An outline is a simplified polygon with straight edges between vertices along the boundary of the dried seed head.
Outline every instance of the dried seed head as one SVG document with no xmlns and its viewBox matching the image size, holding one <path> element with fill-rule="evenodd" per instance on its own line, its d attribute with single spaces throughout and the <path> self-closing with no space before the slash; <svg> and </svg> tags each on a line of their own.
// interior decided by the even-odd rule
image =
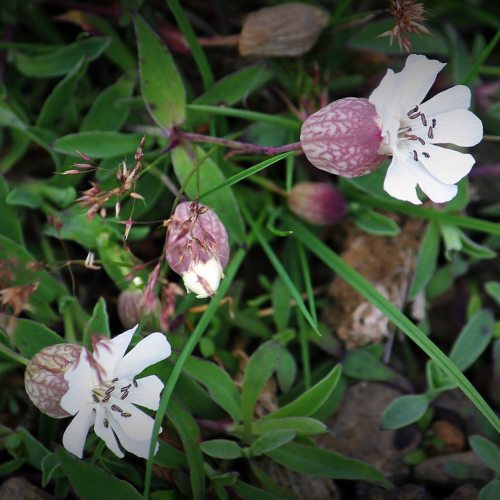
<svg viewBox="0 0 500 500">
<path fill-rule="evenodd" d="M 171 268 L 183 277 L 187 289 L 196 293 L 199 298 L 210 296 L 216 291 L 223 274 L 223 270 L 229 259 L 229 246 L 227 233 L 221 221 L 210 207 L 194 202 L 185 202 L 178 205 L 169 223 L 166 250 L 166 258 Z"/>
<path fill-rule="evenodd" d="M 345 98 L 332 102 L 307 118 L 302 126 L 300 139 L 302 144 L 302 148 L 309 161 L 318 168 L 345 177 L 358 177 L 369 173 L 376 169 L 387 158 L 379 154 L 379 150 L 382 144 L 382 136 L 377 113 L 375 108 L 366 98 Z"/>
<path fill-rule="evenodd" d="M 244 56 L 299 56 L 309 51 L 316 41 L 320 33 L 326 26 L 329 20 L 329 14 L 324 9 L 314 6 L 298 2 L 296 3 L 288 3 L 271 7 L 267 7 L 251 13 L 245 19 L 239 39 L 239 53 Z"/>
<path fill-rule="evenodd" d="M 64 378 L 64 374 L 74 363 L 78 361 L 82 348 L 81 346 L 74 344 L 58 344 L 46 347 L 31 358 L 26 368 L 25 375 L 25 389 L 30 399 L 39 410 L 49 416 L 55 418 L 63 418 L 70 415 L 60 406 L 60 401 L 62 397 L 68 390 L 68 386 L 67 382 Z"/>
<path fill-rule="evenodd" d="M 343 194 L 328 183 L 316 182 L 302 182 L 295 185 L 291 191 L 288 198 L 288 203 L 290 210 L 301 218 L 313 224 L 322 225 L 328 225 L 337 223 L 347 214 L 347 201 Z"/>
</svg>

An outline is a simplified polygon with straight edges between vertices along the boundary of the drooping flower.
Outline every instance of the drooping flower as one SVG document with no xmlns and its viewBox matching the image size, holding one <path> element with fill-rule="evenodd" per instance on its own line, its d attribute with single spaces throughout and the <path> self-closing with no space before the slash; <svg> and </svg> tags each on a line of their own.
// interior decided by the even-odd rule
<svg viewBox="0 0 500 500">
<path fill-rule="evenodd" d="M 194 292 L 198 298 L 205 298 L 213 295 L 217 290 L 225 268 L 229 260 L 229 246 L 227 233 L 221 221 L 211 208 L 196 202 L 183 202 L 178 205 L 173 215 L 169 221 L 166 250 L 166 258 L 171 268 L 183 278 L 184 284 L 188 292 Z"/>
<path fill-rule="evenodd" d="M 483 130 L 481 121 L 469 110 L 471 94 L 467 87 L 458 85 L 438 94 L 426 102 L 422 102 L 444 64 L 421 55 L 409 55 L 403 70 L 396 74 L 389 69 L 384 78 L 368 99 L 347 98 L 336 101 L 309 117 L 303 124 L 301 135 L 303 150 L 312 164 L 324 170 L 348 177 L 354 177 L 368 173 L 375 169 L 386 156 L 393 156 L 384 183 L 384 188 L 391 196 L 417 204 L 421 203 L 416 190 L 417 184 L 432 201 L 439 203 L 451 200 L 457 193 L 456 183 L 469 173 L 475 161 L 471 155 L 440 146 L 451 142 L 462 147 L 475 146 L 482 138 Z"/>
<path fill-rule="evenodd" d="M 60 401 L 61 408 L 74 417 L 63 435 L 63 444 L 66 449 L 78 457 L 82 457 L 86 438 L 91 425 L 98 437 L 104 440 L 108 448 L 119 457 L 125 456 L 118 443 L 125 449 L 139 457 L 148 458 L 153 429 L 154 419 L 141 410 L 136 405 L 154 410 L 158 408 L 160 394 L 163 388 L 163 382 L 155 375 L 135 379 L 145 368 L 168 357 L 171 353 L 171 347 L 163 334 L 159 332 L 152 333 L 143 339 L 129 352 L 125 354 L 137 326 L 111 339 L 105 338 L 95 342 L 92 355 L 84 348 L 77 361 L 64 375 L 69 388 Z"/>
</svg>

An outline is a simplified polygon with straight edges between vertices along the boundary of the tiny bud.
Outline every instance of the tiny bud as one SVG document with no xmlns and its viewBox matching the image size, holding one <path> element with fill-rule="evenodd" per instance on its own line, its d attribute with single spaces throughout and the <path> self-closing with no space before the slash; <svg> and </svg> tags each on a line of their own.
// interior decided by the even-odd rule
<svg viewBox="0 0 500 500">
<path fill-rule="evenodd" d="M 288 204 L 291 211 L 301 218 L 313 224 L 322 225 L 328 225 L 337 223 L 347 214 L 347 202 L 343 194 L 328 183 L 316 182 L 302 182 L 295 185 L 290 192 L 288 199 Z"/>
<path fill-rule="evenodd" d="M 122 291 L 118 297 L 117 308 L 118 317 L 125 328 L 129 329 L 140 323 L 144 315 L 144 308 L 142 298 L 143 293 L 139 290 L 134 289 L 132 290 Z"/>
<path fill-rule="evenodd" d="M 82 173 L 81 171 L 74 169 L 69 169 L 71 170 L 67 170 L 63 172 L 62 171 L 62 175 L 77 175 Z"/>
<path fill-rule="evenodd" d="M 74 344 L 56 344 L 44 348 L 34 356 L 30 360 L 26 368 L 25 375 L 25 389 L 30 399 L 37 408 L 43 413 L 54 418 L 63 418 L 70 415 L 60 406 L 60 401 L 62 397 L 68 390 L 68 384 L 64 377 L 65 372 L 78 361 L 82 348 L 81 346 Z"/>
<path fill-rule="evenodd" d="M 242 56 L 299 56 L 309 51 L 316 41 L 320 33 L 326 26 L 329 20 L 329 14 L 324 9 L 303 3 L 295 2 L 263 8 L 248 15 L 245 20 L 241 32 L 239 42 L 239 51 Z"/>
<path fill-rule="evenodd" d="M 228 236 L 223 224 L 211 208 L 195 202 L 185 202 L 178 205 L 169 223 L 166 250 L 166 257 L 170 266 L 174 271 L 182 276 L 187 290 L 196 293 L 199 298 L 211 296 L 215 293 L 223 276 L 223 270 L 229 259 L 229 249 Z"/>
<path fill-rule="evenodd" d="M 302 126 L 300 138 L 303 151 L 310 162 L 319 169 L 338 175 L 346 177 L 356 177 L 368 174 L 377 168 L 387 157 L 378 153 L 382 143 L 382 133 L 377 112 L 374 106 L 365 98 L 345 98 L 332 102 L 307 118 Z"/>
</svg>

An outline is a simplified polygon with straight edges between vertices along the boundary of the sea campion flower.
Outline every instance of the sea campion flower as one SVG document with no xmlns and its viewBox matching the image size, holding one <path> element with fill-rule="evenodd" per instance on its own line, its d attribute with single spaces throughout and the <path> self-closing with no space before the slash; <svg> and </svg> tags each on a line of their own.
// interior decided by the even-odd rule
<svg viewBox="0 0 500 500">
<path fill-rule="evenodd" d="M 63 436 L 63 446 L 77 457 L 82 458 L 86 437 L 90 428 L 94 425 L 94 431 L 114 454 L 121 458 L 124 454 L 119 445 L 139 457 L 147 458 L 155 420 L 134 405 L 156 410 L 159 404 L 159 397 L 163 387 L 161 380 L 155 375 L 135 379 L 145 368 L 168 357 L 171 353 L 171 347 L 163 334 L 159 332 L 152 333 L 140 341 L 129 353 L 125 354 L 137 326 L 111 339 L 103 338 L 94 343 L 94 350 L 92 354 L 83 348 L 77 362 L 63 374 L 69 388 L 59 402 L 63 410 L 74 417 Z"/>
<path fill-rule="evenodd" d="M 168 222 L 168 231 L 166 249 L 166 258 L 171 268 L 183 278 L 184 284 L 188 292 L 194 292 L 198 298 L 205 298 L 213 295 L 217 290 L 225 268 L 229 260 L 229 246 L 227 233 L 221 221 L 211 208 L 196 202 L 183 202 L 178 205 L 173 215 Z"/>
<path fill-rule="evenodd" d="M 439 203 L 451 200 L 457 193 L 456 183 L 469 173 L 475 161 L 471 155 L 439 146 L 449 143 L 464 147 L 474 146 L 482 139 L 483 129 L 481 121 L 469 110 L 471 94 L 467 87 L 458 85 L 438 94 L 422 104 L 424 98 L 444 64 L 421 55 L 409 55 L 404 68 L 399 74 L 389 70 L 368 99 L 348 98 L 333 102 L 308 118 L 302 126 L 301 139 L 303 149 L 310 162 L 317 167 L 342 176 L 353 177 L 367 174 L 377 168 L 386 156 L 393 156 L 384 183 L 384 188 L 391 196 L 417 204 L 421 203 L 416 190 L 417 184 L 432 201 Z"/>
</svg>

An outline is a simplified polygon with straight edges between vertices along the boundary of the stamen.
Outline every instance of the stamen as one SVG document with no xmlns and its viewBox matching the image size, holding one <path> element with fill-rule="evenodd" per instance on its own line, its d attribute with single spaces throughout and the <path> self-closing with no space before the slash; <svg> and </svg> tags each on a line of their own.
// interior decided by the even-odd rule
<svg viewBox="0 0 500 500">
<path fill-rule="evenodd" d="M 113 387 L 108 388 L 105 393 L 107 395 L 109 395 L 114 391 L 115 387 L 116 386 L 111 386 Z"/>
<path fill-rule="evenodd" d="M 123 413 L 123 411 L 120 407 L 115 404 L 114 403 L 111 407 L 111 410 L 121 413 Z"/>
<path fill-rule="evenodd" d="M 122 391 L 120 392 L 125 392 L 129 390 L 132 384 L 128 384 L 130 385 L 125 386 L 120 389 Z"/>
<path fill-rule="evenodd" d="M 112 381 L 112 383 L 114 383 L 118 381 L 118 378 L 114 378 Z"/>
<path fill-rule="evenodd" d="M 418 155 L 416 150 L 413 150 L 413 157 L 414 161 L 418 161 Z"/>
<path fill-rule="evenodd" d="M 138 385 L 138 384 L 136 380 L 134 378 L 133 383 L 134 387 L 136 387 L 137 389 Z"/>
<path fill-rule="evenodd" d="M 430 155 L 426 152 L 424 152 L 422 153 L 425 158 L 430 158 Z"/>
<path fill-rule="evenodd" d="M 419 113 L 413 114 L 414 115 L 409 115 L 409 118 L 413 120 L 414 119 L 416 119 L 420 117 L 421 115 L 420 111 Z"/>
<path fill-rule="evenodd" d="M 108 428 L 109 426 L 109 422 L 107 418 L 104 418 L 103 420 L 103 424 L 105 428 Z"/>
<path fill-rule="evenodd" d="M 411 115 L 417 112 L 419 108 L 418 109 L 418 105 L 417 104 L 414 108 L 407 113 L 407 116 L 410 117 L 410 115 Z"/>
<path fill-rule="evenodd" d="M 418 137 L 417 138 L 422 145 L 425 145 L 425 142 L 422 138 Z"/>
<path fill-rule="evenodd" d="M 122 412 L 121 415 L 122 417 L 126 418 L 131 417 L 131 414 L 126 412 Z"/>
<path fill-rule="evenodd" d="M 100 402 L 100 401 L 96 394 L 93 393 L 92 395 L 93 401 L 97 403 Z"/>
<path fill-rule="evenodd" d="M 106 395 L 102 400 L 103 403 L 105 403 L 109 401 L 111 397 L 111 394 L 106 394 Z"/>
<path fill-rule="evenodd" d="M 126 398 L 129 394 L 129 392 L 128 391 L 124 391 L 122 395 L 121 396 L 121 400 L 127 399 Z"/>
<path fill-rule="evenodd" d="M 433 139 L 434 138 L 433 127 L 429 127 L 428 133 L 428 137 L 429 139 Z"/>
<path fill-rule="evenodd" d="M 436 119 L 433 118 L 431 124 L 432 127 L 434 128 L 436 125 Z"/>
<path fill-rule="evenodd" d="M 423 113 L 420 115 L 423 126 L 426 127 L 427 125 L 427 121 L 425 116 Z"/>
</svg>

